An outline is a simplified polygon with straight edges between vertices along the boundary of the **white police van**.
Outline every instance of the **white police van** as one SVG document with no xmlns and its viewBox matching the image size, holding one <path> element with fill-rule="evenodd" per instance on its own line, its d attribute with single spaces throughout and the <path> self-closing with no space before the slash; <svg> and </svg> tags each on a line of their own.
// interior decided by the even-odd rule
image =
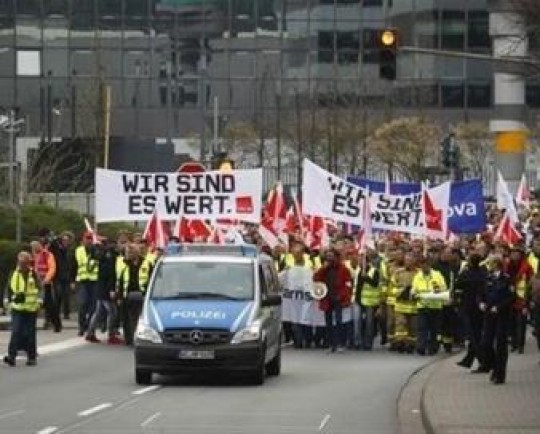
<svg viewBox="0 0 540 434">
<path fill-rule="evenodd" d="M 157 264 L 149 284 L 142 313 L 135 335 L 135 379 L 138 384 L 151 384 L 153 373 L 170 374 L 209 370 L 221 370 L 244 372 L 254 384 L 263 384 L 266 375 L 279 375 L 281 367 L 281 300 L 277 275 L 271 258 L 259 254 L 254 246 L 246 245 L 237 246 L 229 245 L 223 246 L 196 244 L 173 245 Z"/>
</svg>

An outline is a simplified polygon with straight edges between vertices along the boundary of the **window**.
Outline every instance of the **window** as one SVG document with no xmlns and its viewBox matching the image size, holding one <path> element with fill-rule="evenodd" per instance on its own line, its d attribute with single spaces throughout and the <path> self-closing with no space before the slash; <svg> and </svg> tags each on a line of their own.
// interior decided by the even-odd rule
<svg viewBox="0 0 540 434">
<path fill-rule="evenodd" d="M 334 43 L 334 33 L 326 31 L 320 31 L 318 34 L 318 62 L 323 63 L 332 63 L 333 59 Z"/>
<path fill-rule="evenodd" d="M 442 106 L 448 108 L 462 108 L 464 105 L 464 87 L 462 83 L 445 83 L 447 84 L 442 84 L 441 89 Z"/>
<path fill-rule="evenodd" d="M 442 28 L 441 49 L 454 49 L 461 50 L 464 48 L 465 32 L 465 14 L 460 11 L 442 11 Z"/>
<path fill-rule="evenodd" d="M 345 64 L 356 63 L 358 59 L 359 49 L 359 37 L 358 32 L 337 32 L 338 63 Z"/>
<path fill-rule="evenodd" d="M 259 282 L 262 299 L 266 299 L 269 294 L 269 288 L 267 287 L 267 283 L 266 274 L 263 266 L 259 264 Z"/>
<path fill-rule="evenodd" d="M 16 66 L 16 70 L 17 76 L 39 77 L 41 74 L 41 52 L 32 50 L 17 50 Z"/>
<path fill-rule="evenodd" d="M 487 11 L 469 11 L 468 18 L 468 48 L 490 48 L 489 22 L 489 16 Z"/>
<path fill-rule="evenodd" d="M 376 63 L 379 61 L 378 48 L 378 43 L 377 39 L 378 37 L 379 31 L 375 29 L 365 29 L 363 33 L 363 52 L 362 57 L 364 63 Z"/>
<path fill-rule="evenodd" d="M 363 2 L 363 6 L 366 7 L 382 7 L 383 5 L 383 0 L 364 0 Z"/>
<path fill-rule="evenodd" d="M 491 105 L 491 87 L 489 83 L 480 83 L 476 84 L 467 84 L 467 106 L 471 108 L 489 108 Z"/>
<path fill-rule="evenodd" d="M 152 298 L 188 298 L 192 297 L 217 299 L 227 297 L 244 300 L 252 299 L 254 291 L 253 269 L 251 264 L 205 262 L 162 263 L 155 272 L 154 284 L 152 290 Z"/>
<path fill-rule="evenodd" d="M 527 84 L 526 89 L 526 102 L 529 107 L 538 108 L 540 107 L 540 85 L 538 84 Z"/>
</svg>

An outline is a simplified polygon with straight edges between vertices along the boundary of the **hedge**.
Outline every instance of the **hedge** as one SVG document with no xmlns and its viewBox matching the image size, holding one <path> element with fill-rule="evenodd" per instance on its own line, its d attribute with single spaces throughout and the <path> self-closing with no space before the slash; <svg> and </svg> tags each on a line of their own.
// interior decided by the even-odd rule
<svg viewBox="0 0 540 434">
<path fill-rule="evenodd" d="M 5 287 L 7 278 L 14 267 L 16 262 L 16 254 L 23 249 L 29 250 L 29 242 L 37 237 L 38 231 L 43 228 L 47 228 L 57 234 L 67 230 L 74 232 L 77 241 L 85 228 L 84 221 L 84 216 L 74 211 L 57 209 L 46 205 L 29 205 L 22 208 L 22 244 L 15 243 L 16 222 L 15 213 L 11 208 L 0 207 L 0 296 Z M 99 224 L 98 233 L 114 240 L 119 230 L 127 230 L 132 232 L 137 230 L 132 224 L 120 223 Z"/>
</svg>

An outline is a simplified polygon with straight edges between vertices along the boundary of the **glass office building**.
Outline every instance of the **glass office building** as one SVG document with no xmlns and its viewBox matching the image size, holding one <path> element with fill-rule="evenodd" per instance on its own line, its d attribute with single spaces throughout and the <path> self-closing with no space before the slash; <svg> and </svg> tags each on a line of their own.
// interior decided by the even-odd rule
<svg viewBox="0 0 540 434">
<path fill-rule="evenodd" d="M 411 54 L 400 55 L 397 82 L 391 83 L 380 81 L 376 44 L 377 30 L 389 25 L 399 28 L 402 45 L 484 53 L 491 53 L 487 0 L 0 0 L 0 107 L 14 107 L 28 120 L 25 135 L 31 137 L 76 137 L 95 136 L 100 127 L 95 121 L 103 115 L 103 87 L 111 88 L 110 136 L 130 139 L 176 139 L 211 130 L 213 104 L 217 96 L 221 119 L 252 121 L 259 119 L 285 119 L 299 104 L 326 105 L 330 103 L 342 105 L 355 101 L 375 112 L 391 110 L 397 114 L 429 109 L 429 113 L 448 121 L 488 118 L 493 102 L 492 67 L 489 62 Z M 539 87 L 529 86 L 528 102 L 532 108 L 540 104 Z M 272 137 L 280 134 L 278 120 L 267 134 Z"/>
</svg>

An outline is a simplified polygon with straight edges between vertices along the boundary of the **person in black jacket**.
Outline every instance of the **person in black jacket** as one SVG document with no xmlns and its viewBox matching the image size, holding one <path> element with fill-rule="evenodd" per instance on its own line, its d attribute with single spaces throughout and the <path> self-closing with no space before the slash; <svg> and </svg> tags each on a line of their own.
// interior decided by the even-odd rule
<svg viewBox="0 0 540 434">
<path fill-rule="evenodd" d="M 485 289 L 480 295 L 479 310 L 483 312 L 484 320 L 483 333 L 481 343 L 481 366 L 474 372 L 485 373 L 492 371 L 491 380 L 494 384 L 503 384 L 506 379 L 506 372 L 508 357 L 508 333 L 513 297 L 510 277 L 503 270 L 503 260 L 499 256 L 490 260 L 491 270 L 487 278 Z"/>
<path fill-rule="evenodd" d="M 455 285 L 456 290 L 455 293 L 458 303 L 460 311 L 460 315 L 468 341 L 467 352 L 464 358 L 456 364 L 465 368 L 470 368 L 474 362 L 475 359 L 479 360 L 480 350 L 480 343 L 482 331 L 482 314 L 478 306 L 479 296 L 485 292 L 485 287 L 488 276 L 487 269 L 480 265 L 483 258 L 478 254 L 472 254 L 470 257 L 466 267 L 459 276 Z"/>
<path fill-rule="evenodd" d="M 104 244 L 99 246 L 96 253 L 99 262 L 99 266 L 96 299 L 96 307 L 90 320 L 86 335 L 86 340 L 97 344 L 101 341 L 95 336 L 95 332 L 98 322 L 106 310 L 107 316 L 108 344 L 121 344 L 124 342 L 117 336 L 116 325 L 117 310 L 114 298 L 116 295 L 115 289 L 116 285 L 116 259 L 118 255 L 114 244 L 103 241 Z"/>
<path fill-rule="evenodd" d="M 71 302 L 70 297 L 71 293 L 70 284 L 71 263 L 70 258 L 70 247 L 74 237 L 70 232 L 63 232 L 59 237 L 54 239 L 50 246 L 50 251 L 54 255 L 56 263 L 56 273 L 54 282 L 54 286 L 57 288 L 57 292 L 60 298 L 58 303 L 63 313 L 63 317 L 66 321 L 70 318 Z"/>
</svg>

